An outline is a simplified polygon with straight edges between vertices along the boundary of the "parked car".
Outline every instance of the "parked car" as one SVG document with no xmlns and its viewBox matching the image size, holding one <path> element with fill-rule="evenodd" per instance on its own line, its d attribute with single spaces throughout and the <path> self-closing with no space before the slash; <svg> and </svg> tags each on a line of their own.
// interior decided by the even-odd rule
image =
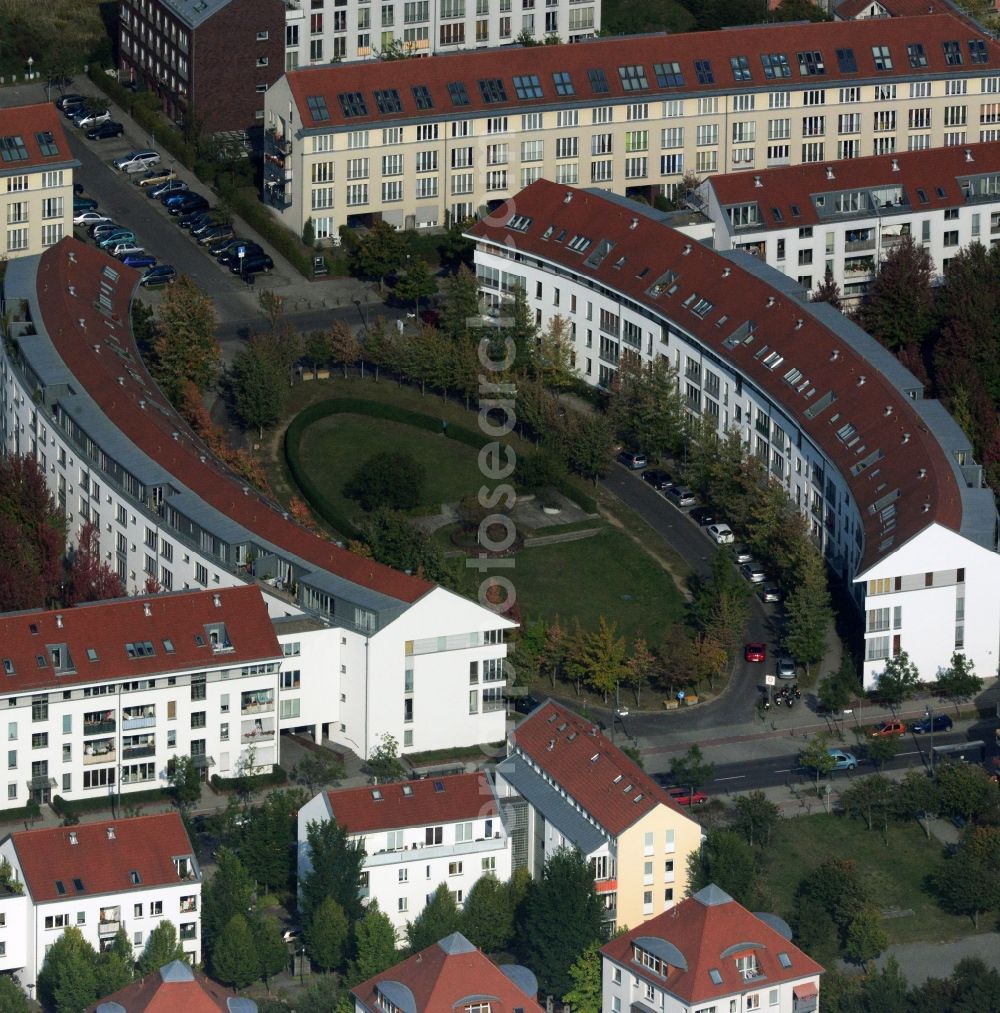
<svg viewBox="0 0 1000 1013">
<path fill-rule="evenodd" d="M 111 233 L 122 230 L 123 226 L 110 220 L 109 221 L 90 227 L 91 236 L 96 242 L 104 238 Z"/>
<path fill-rule="evenodd" d="M 124 131 L 124 127 L 120 122 L 114 121 L 109 119 L 86 131 L 86 137 L 90 140 L 100 140 L 119 137 L 123 135 Z"/>
<path fill-rule="evenodd" d="M 752 561 L 752 555 L 749 547 L 744 544 L 739 544 L 734 546 L 734 555 L 735 561 L 740 564 Z"/>
<path fill-rule="evenodd" d="M 513 708 L 517 713 L 524 714 L 530 714 L 542 703 L 534 696 L 529 694 L 524 696 L 516 697 L 512 699 Z"/>
<path fill-rule="evenodd" d="M 689 516 L 702 527 L 708 527 L 715 524 L 715 518 L 713 512 L 707 507 L 697 507 L 690 512 Z"/>
<path fill-rule="evenodd" d="M 745 578 L 754 584 L 761 584 L 765 582 L 766 576 L 765 572 L 760 565 L 751 560 L 743 564 L 740 569 Z"/>
<path fill-rule="evenodd" d="M 931 732 L 950 731 L 953 727 L 953 722 L 950 716 L 946 714 L 936 714 L 934 716 L 915 723 L 910 726 L 910 730 L 916 734 L 923 734 Z"/>
<path fill-rule="evenodd" d="M 181 181 L 174 180 L 160 185 L 167 188 L 158 199 L 163 205 L 169 209 L 174 206 L 189 198 L 198 196 L 190 191 L 186 184 Z M 180 187 L 173 184 L 180 182 Z M 157 196 L 154 192 L 153 197 Z"/>
<path fill-rule="evenodd" d="M 243 257 L 242 262 L 238 261 L 230 266 L 230 273 L 246 276 L 251 276 L 258 273 L 266 273 L 273 269 L 274 264 L 272 258 L 265 254 L 255 254 Z"/>
<path fill-rule="evenodd" d="M 906 726 L 904 722 L 898 719 L 893 719 L 882 721 L 869 731 L 869 737 L 875 738 L 900 736 L 906 733 Z"/>
<path fill-rule="evenodd" d="M 74 117 L 74 121 L 79 128 L 87 130 L 109 121 L 111 117 L 109 109 L 99 112 L 90 112 L 84 111 L 83 115 Z"/>
<path fill-rule="evenodd" d="M 160 168 L 158 169 L 151 169 L 142 176 L 134 181 L 137 186 L 144 189 L 149 188 L 176 178 L 176 173 L 171 169 Z"/>
<path fill-rule="evenodd" d="M 698 501 L 693 491 L 685 487 L 675 485 L 667 491 L 667 496 L 679 507 L 693 506 Z"/>
<path fill-rule="evenodd" d="M 734 536 L 730 527 L 724 523 L 714 523 L 707 526 L 707 532 L 717 544 L 729 544 L 733 542 Z"/>
<path fill-rule="evenodd" d="M 86 108 L 87 99 L 83 97 L 78 98 L 67 102 L 61 107 L 61 111 L 66 118 L 72 121 L 74 117 Z"/>
<path fill-rule="evenodd" d="M 108 223 L 112 220 L 107 216 L 94 209 L 88 209 L 78 212 L 74 212 L 73 223 L 81 226 L 87 228 L 104 223 Z"/>
<path fill-rule="evenodd" d="M 208 199 L 194 192 L 181 195 L 172 195 L 166 199 L 168 213 L 174 216 L 178 216 L 199 210 L 207 210 L 209 206 Z"/>
<path fill-rule="evenodd" d="M 229 267 L 239 262 L 239 244 L 231 248 L 217 258 L 220 264 Z M 248 256 L 255 256 L 263 253 L 263 249 L 256 243 L 246 242 L 244 252 L 244 259 Z"/>
<path fill-rule="evenodd" d="M 833 758 L 835 763 L 833 770 L 852 770 L 856 769 L 858 762 L 855 756 L 849 752 L 835 748 L 827 748 L 828 755 Z"/>
<path fill-rule="evenodd" d="M 230 250 L 236 251 L 241 246 L 246 247 L 250 242 L 238 236 L 234 236 L 224 239 L 220 239 L 215 241 L 208 246 L 208 252 L 214 257 L 218 259 L 224 256 Z"/>
<path fill-rule="evenodd" d="M 222 223 L 210 216 L 207 215 L 200 220 L 198 224 L 192 226 L 190 230 L 190 235 L 196 239 L 206 232 Z"/>
<path fill-rule="evenodd" d="M 142 287 L 154 287 L 172 284 L 176 276 L 176 271 L 171 265 L 161 264 L 150 268 L 145 272 L 139 282 Z"/>
<path fill-rule="evenodd" d="M 655 489 L 662 492 L 667 491 L 673 484 L 668 473 L 659 469 L 648 469 L 641 472 L 641 478 Z"/>
<path fill-rule="evenodd" d="M 117 245 L 127 242 L 133 243 L 136 238 L 135 234 L 131 230 L 125 229 L 119 229 L 105 236 L 98 241 L 98 246 L 102 249 L 107 250 Z"/>
<path fill-rule="evenodd" d="M 782 599 L 782 594 L 778 585 L 772 582 L 766 582 L 760 589 L 760 596 L 765 603 L 779 603 Z"/>
<path fill-rule="evenodd" d="M 708 800 L 708 796 L 703 792 L 683 787 L 673 787 L 667 789 L 667 795 L 677 804 L 683 806 L 687 806 L 704 804 Z"/>
<path fill-rule="evenodd" d="M 160 154 L 154 150 L 148 149 L 143 149 L 131 152 L 114 160 L 112 164 L 121 171 L 129 174 L 147 171 L 160 164 L 161 158 Z"/>
<path fill-rule="evenodd" d="M 235 235 L 233 227 L 227 224 L 220 224 L 206 230 L 197 237 L 197 242 L 203 246 L 208 246 L 225 239 L 230 239 Z"/>
<path fill-rule="evenodd" d="M 776 674 L 778 679 L 787 680 L 794 680 L 796 676 L 796 664 L 795 659 L 787 655 L 779 657 L 776 668 Z"/>
<path fill-rule="evenodd" d="M 133 240 L 123 240 L 105 247 L 106 251 L 115 257 L 120 259 L 126 255 L 133 254 L 144 254 L 146 251 Z"/>
<path fill-rule="evenodd" d="M 174 177 L 160 182 L 147 188 L 146 192 L 149 197 L 162 200 L 168 195 L 170 195 L 190 192 L 187 183 Z"/>
<path fill-rule="evenodd" d="M 156 258 L 144 251 L 140 252 L 131 252 L 117 255 L 124 265 L 130 267 L 138 269 L 145 269 L 156 265 Z"/>
<path fill-rule="evenodd" d="M 196 227 L 211 217 L 212 211 L 210 208 L 188 213 L 179 217 L 177 222 L 180 227 L 186 229 Z"/>
<path fill-rule="evenodd" d="M 628 451 L 623 451 L 618 454 L 618 461 L 631 470 L 640 470 L 647 467 L 648 461 L 646 455 L 638 452 Z"/>
<path fill-rule="evenodd" d="M 759 642 L 750 642 L 745 645 L 744 655 L 745 661 L 753 663 L 762 663 L 766 661 L 766 644 Z"/>
<path fill-rule="evenodd" d="M 87 97 L 77 93 L 68 93 L 58 97 L 53 101 L 58 110 L 62 110 L 68 105 L 81 104 L 87 101 Z"/>
<path fill-rule="evenodd" d="M 73 201 L 73 211 L 74 215 L 83 211 L 94 210 L 98 207 L 98 202 L 92 198 L 80 196 L 74 196 Z"/>
</svg>

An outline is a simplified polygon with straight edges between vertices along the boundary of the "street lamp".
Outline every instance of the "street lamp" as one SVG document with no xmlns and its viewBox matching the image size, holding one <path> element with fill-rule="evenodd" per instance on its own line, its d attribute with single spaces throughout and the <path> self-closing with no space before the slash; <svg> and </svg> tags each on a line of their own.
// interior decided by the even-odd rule
<svg viewBox="0 0 1000 1013">
<path fill-rule="evenodd" d="M 930 747 L 930 771 L 933 776 L 934 773 L 934 753 L 933 736 L 934 730 L 933 711 L 929 704 L 925 708 L 925 717 L 928 723 Z"/>
<path fill-rule="evenodd" d="M 366 321 L 366 317 L 361 310 L 361 298 L 355 297 L 353 301 L 358 310 L 359 316 L 362 325 L 367 335 L 368 325 Z M 367 303 L 366 305 L 366 311 L 367 309 Z"/>
<path fill-rule="evenodd" d="M 27 59 L 28 73 L 28 80 L 32 80 L 33 76 L 32 69 L 34 61 L 33 57 L 29 56 Z"/>
</svg>

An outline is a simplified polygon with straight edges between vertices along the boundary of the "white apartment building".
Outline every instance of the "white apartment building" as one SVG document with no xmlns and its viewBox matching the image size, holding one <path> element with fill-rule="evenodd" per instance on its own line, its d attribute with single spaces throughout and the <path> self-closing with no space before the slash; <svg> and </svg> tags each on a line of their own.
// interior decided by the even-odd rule
<svg viewBox="0 0 1000 1013">
<path fill-rule="evenodd" d="M 521 286 L 543 327 L 559 314 L 568 324 L 577 371 L 588 383 L 608 387 L 623 355 L 647 362 L 664 357 L 675 369 L 690 412 L 715 421 L 720 433 L 735 428 L 807 519 L 816 543 L 845 582 L 855 582 L 858 607 L 865 611 L 864 678 L 870 687 L 887 658 L 905 649 L 925 680 L 933 680 L 957 649 L 973 660 L 981 677 L 995 676 L 1000 655 L 1000 607 L 990 590 L 1000 578 L 996 507 L 967 438 L 938 401 L 925 399 L 922 384 L 885 349 L 827 304 L 810 303 L 806 291 L 759 259 L 738 251 L 717 253 L 664 224 L 664 216 L 638 204 L 596 191 L 573 191 L 542 180 L 470 230 L 481 289 L 496 304 Z"/>
<path fill-rule="evenodd" d="M 200 918 L 202 874 L 179 813 L 173 812 L 132 818 L 14 832 L 0 841 L 0 857 L 10 862 L 17 881 L 23 885 L 24 906 L 17 923 L 0 930 L 17 949 L 21 963 L 13 963 L 9 956 L 0 961 L 0 966 L 12 969 L 30 995 L 48 951 L 67 926 L 76 926 L 97 951 L 109 948 L 119 928 L 124 928 L 138 958 L 152 930 L 165 919 L 173 923 L 187 959 L 192 963 L 200 962 L 201 944 Z"/>
<path fill-rule="evenodd" d="M 0 254 L 6 261 L 36 255 L 73 232 L 73 173 L 80 163 L 72 156 L 56 107 L 49 103 L 0 109 L 0 220 L 5 230 Z"/>
<path fill-rule="evenodd" d="M 0 434 L 6 452 L 34 455 L 45 474 L 54 498 L 66 512 L 71 541 L 86 520 L 98 527 L 101 554 L 134 594 L 153 576 L 164 590 L 221 589 L 255 582 L 285 644 L 299 643 L 305 659 L 284 658 L 283 669 L 288 674 L 314 663 L 323 666 L 331 702 L 319 708 L 303 699 L 297 714 L 290 702 L 282 727 L 306 727 L 365 757 L 386 732 L 396 737 L 403 752 L 499 741 L 505 736 L 504 685 L 505 632 L 516 624 L 500 614 L 428 582 L 361 557 L 295 523 L 288 514 L 221 464 L 170 406 L 143 365 L 131 335 L 129 306 L 139 274 L 76 240 L 68 239 L 39 257 L 11 262 L 4 283 L 13 339 L 0 350 Z"/>
<path fill-rule="evenodd" d="M 363 787 L 335 789 L 318 794 L 298 811 L 298 882 L 313 868 L 306 834 L 310 824 L 334 820 L 347 829 L 351 842 L 361 840 L 366 852 L 362 876 L 362 890 L 365 901 L 375 900 L 404 938 L 406 924 L 417 917 L 440 884 L 445 883 L 460 907 L 476 882 L 486 874 L 505 882 L 511 875 L 511 845 L 489 775 L 479 772 Z"/>
<path fill-rule="evenodd" d="M 701 826 L 666 795 L 663 789 L 591 723 L 549 699 L 510 732 L 507 757 L 496 765 L 496 783 L 513 841 L 513 868 L 524 867 L 540 878 L 547 859 L 564 847 L 577 848 L 594 869 L 596 891 L 603 902 L 609 926 L 632 925 L 674 906 L 688 891 L 688 859 L 701 845 Z"/>
<path fill-rule="evenodd" d="M 1000 45 L 951 9 L 917 17 L 815 24 L 782 24 L 714 32 L 598 39 L 577 45 L 495 49 L 368 65 L 347 64 L 290 71 L 265 93 L 266 147 L 262 196 L 278 217 L 297 235 L 311 217 L 319 240 L 335 238 L 340 225 L 366 225 L 379 218 L 399 228 L 419 228 L 459 221 L 495 207 L 541 177 L 566 186 L 591 185 L 652 202 L 659 194 L 671 195 L 685 176 L 837 160 L 999 139 L 990 117 L 1000 91 Z"/>
<path fill-rule="evenodd" d="M 536 0 L 394 0 L 373 3 L 368 0 L 285 0 L 285 71 L 313 65 L 378 59 L 381 53 L 396 50 L 415 56 L 511 45 L 525 33 L 538 42 L 553 36 L 567 42 L 578 42 L 600 34 L 601 0 L 548 0 L 536 8 Z"/>
<path fill-rule="evenodd" d="M 618 1013 L 628 1010 L 656 1010 L 665 1013 L 715 1013 L 766 1010 L 770 1013 L 814 1013 L 819 1007 L 820 977 L 824 969 L 792 943 L 791 928 L 775 915 L 748 911 L 715 885 L 709 885 L 681 902 L 674 909 L 636 926 L 602 946 L 602 1011 Z"/>
<path fill-rule="evenodd" d="M 719 250 L 739 249 L 758 257 L 808 290 L 814 290 L 829 272 L 840 287 L 845 304 L 859 301 L 868 289 L 883 259 L 908 236 L 925 246 L 939 279 L 955 253 L 977 241 L 988 247 L 1000 240 L 1000 142 L 990 142 L 831 163 L 709 177 L 700 186 L 694 202 L 714 224 L 714 247 Z"/>
</svg>

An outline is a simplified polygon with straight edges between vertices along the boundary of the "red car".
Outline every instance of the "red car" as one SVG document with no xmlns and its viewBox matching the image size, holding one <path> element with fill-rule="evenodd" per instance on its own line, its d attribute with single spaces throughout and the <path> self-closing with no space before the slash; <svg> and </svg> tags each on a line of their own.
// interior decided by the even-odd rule
<svg viewBox="0 0 1000 1013">
<path fill-rule="evenodd" d="M 904 722 L 900 720 L 892 720 L 888 721 L 883 721 L 870 730 L 869 737 L 885 737 L 900 736 L 906 733 L 906 726 Z"/>
<path fill-rule="evenodd" d="M 746 643 L 744 657 L 747 662 L 762 663 L 766 661 L 766 645 L 758 642 Z"/>
<path fill-rule="evenodd" d="M 677 804 L 682 806 L 699 805 L 707 802 L 707 795 L 700 791 L 694 791 L 681 787 L 667 788 L 667 795 Z"/>
</svg>

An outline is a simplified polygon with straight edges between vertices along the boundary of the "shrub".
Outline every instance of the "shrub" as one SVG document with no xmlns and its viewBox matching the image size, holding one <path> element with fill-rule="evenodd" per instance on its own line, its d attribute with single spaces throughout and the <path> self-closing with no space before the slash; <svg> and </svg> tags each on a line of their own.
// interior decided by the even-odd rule
<svg viewBox="0 0 1000 1013">
<path fill-rule="evenodd" d="M 399 452 L 389 452 L 373 455 L 362 462 L 343 488 L 344 495 L 357 501 L 367 513 L 379 507 L 404 511 L 411 510 L 422 502 L 426 474 L 424 469 L 412 456 Z"/>
<path fill-rule="evenodd" d="M 233 791 L 239 786 L 249 782 L 252 791 L 261 788 L 284 785 L 288 780 L 287 772 L 279 765 L 275 764 L 269 772 L 256 775 L 246 779 L 236 778 L 223 778 L 218 775 L 212 775 L 210 782 L 211 788 L 218 793 Z"/>
</svg>

